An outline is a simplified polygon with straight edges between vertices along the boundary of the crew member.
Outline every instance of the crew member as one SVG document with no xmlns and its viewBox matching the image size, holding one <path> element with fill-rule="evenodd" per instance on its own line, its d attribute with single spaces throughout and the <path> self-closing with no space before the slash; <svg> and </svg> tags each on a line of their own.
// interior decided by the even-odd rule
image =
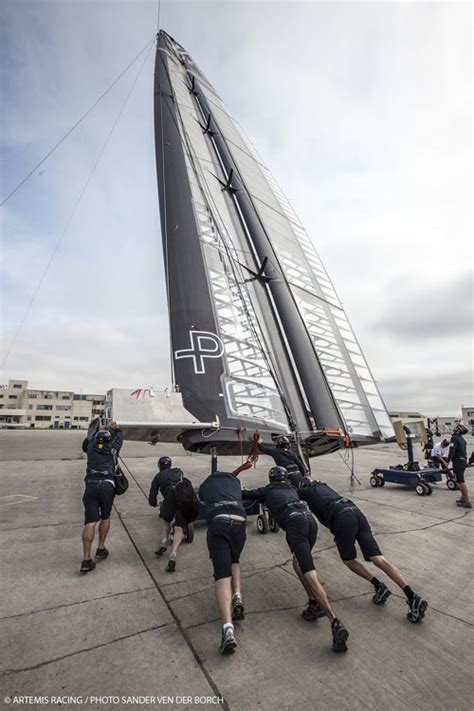
<svg viewBox="0 0 474 711">
<path fill-rule="evenodd" d="M 425 460 L 431 460 L 431 454 L 434 444 L 433 433 L 429 426 L 425 426 L 426 437 L 426 441 L 421 450 L 425 453 Z"/>
<path fill-rule="evenodd" d="M 117 459 L 123 440 L 122 431 L 114 421 L 109 428 L 105 425 L 100 425 L 98 431 L 89 439 L 84 440 L 83 449 L 87 454 L 87 462 L 83 500 L 85 511 L 85 523 L 82 536 L 83 550 L 83 557 L 80 572 L 85 574 L 95 569 L 95 563 L 91 558 L 91 550 L 94 539 L 96 523 L 100 521 L 98 547 L 95 554 L 96 559 L 101 560 L 106 559 L 109 553 L 105 546 L 106 538 L 110 528 L 110 516 L 115 494 L 115 482 L 114 475 L 117 465 Z"/>
<path fill-rule="evenodd" d="M 171 550 L 165 572 L 174 572 L 176 568 L 177 551 L 183 539 L 187 523 L 186 518 L 176 499 L 175 486 L 184 477 L 181 469 L 172 467 L 172 459 L 167 456 L 162 456 L 158 461 L 159 470 L 152 482 L 149 494 L 149 506 L 157 507 L 158 492 L 163 496 L 159 515 L 162 520 L 163 537 L 155 554 L 161 556 L 166 553 L 171 531 L 171 525 L 174 518 L 174 532 Z"/>
<path fill-rule="evenodd" d="M 269 485 L 251 490 L 242 490 L 242 496 L 244 500 L 255 500 L 264 504 L 269 510 L 274 520 L 285 532 L 288 545 L 293 555 L 293 567 L 303 586 L 313 600 L 317 601 L 324 611 L 331 625 L 333 640 L 333 650 L 338 653 L 347 651 L 347 641 L 349 634 L 346 628 L 337 617 L 317 576 L 312 555 L 312 549 L 317 539 L 317 523 L 304 504 L 300 499 L 296 490 L 288 478 L 289 474 L 285 468 L 280 466 L 275 466 L 269 470 Z"/>
<path fill-rule="evenodd" d="M 244 608 L 241 587 L 240 557 L 246 540 L 246 513 L 242 500 L 241 482 L 231 473 L 217 471 L 209 476 L 200 486 L 199 497 L 206 507 L 207 531 L 207 544 L 213 567 L 215 583 L 215 592 L 223 623 L 220 651 L 223 655 L 233 653 L 237 645 L 233 622 L 244 619 Z"/>
<path fill-rule="evenodd" d="M 469 492 L 465 480 L 464 474 L 467 466 L 467 443 L 463 436 L 468 432 L 467 428 L 462 424 L 458 424 L 454 429 L 452 434 L 448 459 L 449 462 L 452 462 L 453 473 L 455 477 L 461 493 L 461 498 L 455 502 L 458 506 L 466 508 L 472 508 L 472 504 L 469 497 Z"/>
<path fill-rule="evenodd" d="M 431 451 L 431 459 L 436 467 L 441 466 L 442 469 L 449 469 L 448 459 L 450 446 L 450 442 L 446 438 L 439 442 L 434 444 Z"/>
<path fill-rule="evenodd" d="M 371 582 L 375 589 L 373 600 L 374 604 L 384 604 L 391 593 L 387 586 L 376 578 L 363 564 L 356 560 L 357 555 L 355 543 L 357 541 L 365 558 L 387 574 L 405 593 L 409 610 L 407 617 L 409 621 L 416 623 L 423 619 L 428 603 L 412 590 L 396 566 L 384 557 L 375 539 L 365 516 L 351 500 L 343 497 L 326 484 L 295 473 L 290 475 L 290 480 L 298 490 L 300 498 L 307 502 L 310 510 L 317 518 L 319 522 L 331 530 L 340 556 L 345 565 L 353 572 Z"/>
<path fill-rule="evenodd" d="M 301 458 L 292 451 L 290 447 L 290 441 L 288 437 L 284 436 L 279 436 L 276 442 L 276 447 L 270 447 L 261 443 L 261 438 L 258 442 L 258 447 L 261 452 L 270 456 L 274 459 L 275 465 L 283 467 L 287 469 L 287 471 L 298 470 L 303 474 L 306 472 L 306 468 Z"/>
</svg>

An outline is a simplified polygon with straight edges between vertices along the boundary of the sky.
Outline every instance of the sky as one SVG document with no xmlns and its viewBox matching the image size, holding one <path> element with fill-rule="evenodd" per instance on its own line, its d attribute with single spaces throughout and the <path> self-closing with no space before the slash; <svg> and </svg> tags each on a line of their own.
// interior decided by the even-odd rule
<svg viewBox="0 0 474 711">
<path fill-rule="evenodd" d="M 461 405 L 473 405 L 472 95 L 472 5 L 467 2 L 254 2 L 161 0 L 160 25 L 188 50 L 269 166 L 313 240 L 342 301 L 388 408 L 417 410 L 429 415 L 457 415 Z M 0 379 L 26 378 L 32 387 L 104 392 L 111 387 L 167 387 L 170 383 L 168 323 L 160 234 L 153 132 L 153 42 L 84 121 L 0 210 L 2 253 L 2 361 L 37 290 Z M 158 1 L 82 0 L 42 1 L 1 0 L 1 201 L 154 38 L 157 29 Z M 105 141 L 134 83 L 132 90 L 77 209 L 72 213 Z M 59 240 L 60 244 L 39 290 L 38 284 Z"/>
</svg>

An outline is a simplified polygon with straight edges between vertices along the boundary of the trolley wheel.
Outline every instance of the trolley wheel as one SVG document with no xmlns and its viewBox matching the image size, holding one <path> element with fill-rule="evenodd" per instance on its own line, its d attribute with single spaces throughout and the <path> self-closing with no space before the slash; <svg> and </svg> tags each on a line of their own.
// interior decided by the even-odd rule
<svg viewBox="0 0 474 711">
<path fill-rule="evenodd" d="M 379 485 L 378 481 L 378 477 L 374 475 L 372 475 L 369 480 L 370 485 L 375 488 L 376 487 Z"/>
<path fill-rule="evenodd" d="M 273 518 L 272 517 L 269 523 L 269 530 L 273 533 L 275 533 L 279 531 L 279 527 L 277 523 L 275 522 Z"/>
<path fill-rule="evenodd" d="M 259 514 L 257 517 L 257 529 L 259 533 L 263 534 L 267 534 L 269 529 L 269 525 L 266 516 L 263 514 Z"/>
<path fill-rule="evenodd" d="M 188 543 L 192 543 L 194 539 L 194 527 L 192 522 L 188 522 L 186 527 L 185 540 Z"/>
<path fill-rule="evenodd" d="M 384 476 L 378 475 L 377 478 L 378 482 L 378 486 L 383 487 L 385 485 L 385 481 L 383 477 Z"/>
<path fill-rule="evenodd" d="M 424 483 L 420 483 L 417 483 L 415 487 L 415 491 L 417 495 L 422 496 L 426 495 L 426 491 Z"/>
<path fill-rule="evenodd" d="M 448 478 L 446 482 L 446 485 L 449 490 L 453 491 L 458 489 L 458 486 L 456 480 L 452 478 Z"/>
<path fill-rule="evenodd" d="M 429 483 L 425 482 L 425 485 L 427 488 L 426 494 L 429 495 L 431 495 L 433 492 L 433 488 Z"/>
</svg>

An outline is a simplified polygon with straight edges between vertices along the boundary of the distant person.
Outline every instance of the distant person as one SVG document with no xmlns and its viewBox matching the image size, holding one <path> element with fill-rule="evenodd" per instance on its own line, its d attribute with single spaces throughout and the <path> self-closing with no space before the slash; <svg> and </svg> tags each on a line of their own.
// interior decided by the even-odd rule
<svg viewBox="0 0 474 711">
<path fill-rule="evenodd" d="M 301 458 L 292 451 L 290 447 L 290 441 L 288 437 L 284 436 L 278 436 L 276 443 L 276 447 L 272 447 L 262 444 L 261 439 L 258 442 L 258 448 L 262 453 L 272 457 L 276 465 L 284 467 L 289 471 L 294 470 L 299 470 L 303 475 L 306 471 L 306 468 Z"/>
<path fill-rule="evenodd" d="M 424 453 L 426 460 L 431 460 L 431 454 L 434 444 L 433 433 L 427 424 L 425 428 L 426 436 L 426 441 L 422 449 Z"/>
<path fill-rule="evenodd" d="M 186 515 L 178 501 L 175 490 L 177 485 L 183 478 L 184 474 L 180 468 L 173 468 L 171 458 L 163 455 L 158 462 L 159 471 L 155 476 L 152 482 L 149 494 L 149 506 L 157 507 L 158 492 L 164 497 L 160 505 L 160 516 L 163 522 L 163 536 L 158 549 L 154 554 L 161 556 L 166 553 L 171 532 L 171 527 L 173 520 L 175 524 L 172 544 L 167 566 L 165 572 L 175 572 L 176 566 L 178 549 L 183 539 L 187 523 Z"/>
<path fill-rule="evenodd" d="M 239 479 L 230 473 L 217 471 L 206 478 L 199 488 L 199 498 L 206 506 L 207 532 L 207 544 L 213 567 L 215 583 L 215 593 L 221 615 L 223 627 L 220 648 L 221 654 L 229 654 L 234 652 L 237 645 L 233 622 L 244 619 L 244 608 L 241 587 L 240 557 L 246 541 L 246 513 L 242 500 L 241 485 Z"/>
<path fill-rule="evenodd" d="M 337 617 L 317 576 L 312 555 L 312 550 L 317 538 L 317 524 L 314 518 L 300 499 L 296 490 L 289 480 L 289 475 L 286 469 L 280 466 L 271 467 L 268 475 L 270 483 L 266 486 L 250 490 L 243 489 L 242 494 L 243 500 L 254 500 L 263 503 L 269 510 L 275 522 L 285 531 L 287 544 L 293 555 L 293 567 L 299 579 L 312 601 L 316 602 L 322 609 L 326 615 L 331 626 L 333 642 L 333 650 L 338 653 L 347 651 L 347 641 L 349 633 L 343 624 Z"/>
<path fill-rule="evenodd" d="M 452 434 L 448 459 L 452 464 L 453 473 L 461 493 L 461 498 L 455 502 L 458 506 L 466 508 L 472 508 L 472 504 L 470 500 L 468 488 L 465 482 L 464 474 L 467 466 L 467 443 L 463 436 L 468 432 L 467 428 L 462 424 L 458 424 L 454 429 Z"/>
<path fill-rule="evenodd" d="M 437 467 L 441 466 L 442 469 L 449 469 L 449 465 L 448 461 L 450 446 L 450 441 L 445 438 L 440 442 L 433 444 L 431 452 L 431 459 L 435 466 Z"/>
<path fill-rule="evenodd" d="M 123 442 L 123 433 L 115 421 L 110 426 L 100 425 L 98 431 L 88 439 L 83 441 L 83 449 L 87 455 L 87 462 L 83 502 L 85 510 L 85 523 L 82 536 L 83 548 L 83 557 L 80 572 L 84 574 L 95 569 L 95 563 L 91 557 L 91 550 L 94 539 L 96 523 L 100 521 L 98 547 L 94 557 L 99 560 L 104 560 L 108 557 L 109 553 L 105 546 L 106 538 L 110 528 L 110 517 L 115 494 L 115 481 L 114 476 L 117 466 L 117 458 Z"/>
<path fill-rule="evenodd" d="M 297 489 L 300 498 L 308 504 L 310 510 L 322 525 L 330 529 L 343 562 L 350 570 L 371 583 L 374 587 L 373 603 L 383 605 L 391 594 L 387 586 L 376 578 L 363 564 L 356 560 L 357 554 L 355 545 L 357 541 L 365 559 L 386 573 L 400 588 L 406 596 L 409 609 L 407 616 L 409 621 L 416 623 L 422 620 L 429 604 L 412 590 L 396 566 L 384 557 L 364 515 L 352 501 L 342 496 L 326 484 L 298 474 L 289 474 L 290 480 Z"/>
</svg>

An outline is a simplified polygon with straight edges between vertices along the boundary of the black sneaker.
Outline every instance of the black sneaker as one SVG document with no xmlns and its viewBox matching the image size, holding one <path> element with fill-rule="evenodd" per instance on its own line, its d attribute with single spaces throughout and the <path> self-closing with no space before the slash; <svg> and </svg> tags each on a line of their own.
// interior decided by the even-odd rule
<svg viewBox="0 0 474 711">
<path fill-rule="evenodd" d="M 245 615 L 243 601 L 241 593 L 234 593 L 232 600 L 232 621 L 240 621 L 244 619 Z"/>
<path fill-rule="evenodd" d="M 170 558 L 166 568 L 166 572 L 174 572 L 176 568 L 176 558 L 174 557 Z"/>
<path fill-rule="evenodd" d="M 313 601 L 309 601 L 306 609 L 301 612 L 302 616 L 304 620 L 309 621 L 313 621 L 323 617 L 325 617 L 325 613 L 322 609 L 319 603 Z"/>
<path fill-rule="evenodd" d="M 162 556 L 167 551 L 167 547 L 165 546 L 160 546 L 158 550 L 156 552 L 155 550 L 155 555 L 160 556 Z"/>
<path fill-rule="evenodd" d="M 424 618 L 426 610 L 428 606 L 427 601 L 423 599 L 419 596 L 415 594 L 411 602 L 406 601 L 410 609 L 410 610 L 407 614 L 407 618 L 410 622 L 414 623 L 418 623 Z"/>
<path fill-rule="evenodd" d="M 336 618 L 331 624 L 333 639 L 333 651 L 337 653 L 346 652 L 348 648 L 346 643 L 349 636 L 349 632 L 342 623 Z"/>
<path fill-rule="evenodd" d="M 95 562 L 91 560 L 83 560 L 81 564 L 80 573 L 84 574 L 94 570 L 96 566 Z"/>
<path fill-rule="evenodd" d="M 376 590 L 375 594 L 374 594 L 372 599 L 374 604 L 379 605 L 384 605 L 388 598 L 392 593 L 384 583 L 380 583 Z"/>
<path fill-rule="evenodd" d="M 469 501 L 465 502 L 467 501 L 459 500 L 461 501 L 456 501 L 456 505 L 460 507 L 462 507 L 470 509 L 472 508 L 472 503 Z"/>
<path fill-rule="evenodd" d="M 97 548 L 95 555 L 95 559 L 96 558 L 100 560 L 104 560 L 108 557 L 109 553 L 107 549 L 105 548 Z"/>
<path fill-rule="evenodd" d="M 220 649 L 221 654 L 233 654 L 237 645 L 234 634 L 234 630 L 232 627 L 228 627 L 225 631 L 223 630 L 222 634 L 222 638 L 221 642 Z"/>
</svg>

